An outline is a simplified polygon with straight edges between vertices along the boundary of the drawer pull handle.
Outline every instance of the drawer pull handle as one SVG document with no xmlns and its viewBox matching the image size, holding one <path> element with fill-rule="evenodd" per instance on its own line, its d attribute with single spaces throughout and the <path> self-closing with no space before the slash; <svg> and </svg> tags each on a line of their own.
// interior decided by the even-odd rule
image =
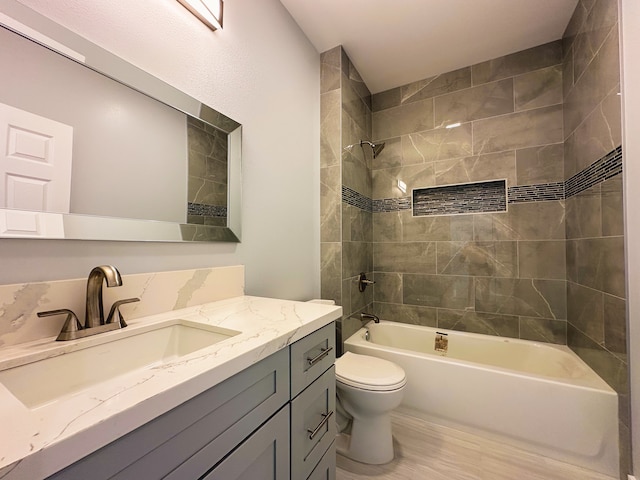
<svg viewBox="0 0 640 480">
<path fill-rule="evenodd" d="M 315 357 L 313 358 L 307 358 L 308 364 L 309 366 L 313 366 L 314 364 L 318 362 L 330 353 L 333 349 L 333 347 L 329 347 L 325 349 L 320 350 L 322 351 Z"/>
<path fill-rule="evenodd" d="M 310 429 L 306 429 L 309 434 L 309 439 L 312 440 L 320 431 L 328 421 L 331 416 L 332 416 L 334 412 L 330 411 L 326 414 L 322 414 L 323 418 L 321 422 L 312 430 Z"/>
</svg>

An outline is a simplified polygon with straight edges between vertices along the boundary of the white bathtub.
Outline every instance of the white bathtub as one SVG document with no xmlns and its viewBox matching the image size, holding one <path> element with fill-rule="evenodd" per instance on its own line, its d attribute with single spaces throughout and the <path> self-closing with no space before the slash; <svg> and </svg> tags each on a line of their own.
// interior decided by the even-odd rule
<svg viewBox="0 0 640 480">
<path fill-rule="evenodd" d="M 385 358 L 398 364 L 405 370 L 408 380 L 401 409 L 432 422 L 488 436 L 543 455 L 617 477 L 619 468 L 617 394 L 578 357 L 568 347 L 383 321 L 378 324 L 370 323 L 345 341 L 345 351 Z M 448 334 L 448 351 L 446 356 L 434 350 L 436 331 Z M 368 328 L 370 339 L 364 339 Z"/>
</svg>

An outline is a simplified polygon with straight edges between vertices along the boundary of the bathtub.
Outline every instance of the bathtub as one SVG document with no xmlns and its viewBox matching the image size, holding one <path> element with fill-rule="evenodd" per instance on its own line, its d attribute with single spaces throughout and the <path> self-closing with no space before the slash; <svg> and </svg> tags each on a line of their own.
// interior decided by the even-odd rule
<svg viewBox="0 0 640 480">
<path fill-rule="evenodd" d="M 482 435 L 536 453 L 616 477 L 619 472 L 617 394 L 568 347 L 390 322 L 382 321 L 378 324 L 371 322 L 346 340 L 344 346 L 346 351 L 388 359 L 401 366 L 406 371 L 407 383 L 401 410 L 434 423 Z M 437 332 L 445 333 L 448 345 L 446 354 L 435 350 Z"/>
</svg>

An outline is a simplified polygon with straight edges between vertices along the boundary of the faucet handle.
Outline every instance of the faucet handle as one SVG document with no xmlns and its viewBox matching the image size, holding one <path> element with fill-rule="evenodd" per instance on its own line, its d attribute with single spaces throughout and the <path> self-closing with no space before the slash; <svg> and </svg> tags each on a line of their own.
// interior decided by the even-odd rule
<svg viewBox="0 0 640 480">
<path fill-rule="evenodd" d="M 55 316 L 63 314 L 67 315 L 65 322 L 56 340 L 61 341 L 75 338 L 75 333 L 83 329 L 83 327 L 74 312 L 68 309 L 60 309 L 56 310 L 40 312 L 37 312 L 37 316 L 40 317 Z"/>
<path fill-rule="evenodd" d="M 127 325 L 119 307 L 124 304 L 138 302 L 141 300 L 138 298 L 128 298 L 130 299 L 125 299 L 114 302 L 111 308 L 107 319 L 106 324 L 115 323 L 115 322 L 119 323 L 121 329 L 127 326 Z"/>
</svg>

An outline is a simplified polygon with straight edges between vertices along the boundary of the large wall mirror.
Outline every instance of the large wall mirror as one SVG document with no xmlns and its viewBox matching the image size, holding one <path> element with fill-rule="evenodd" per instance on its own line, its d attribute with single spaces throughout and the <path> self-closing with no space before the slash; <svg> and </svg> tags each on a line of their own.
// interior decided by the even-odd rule
<svg viewBox="0 0 640 480">
<path fill-rule="evenodd" d="M 0 10 L 0 60 L 3 72 L 0 78 L 0 238 L 52 238 L 106 240 L 176 241 L 240 241 L 241 125 L 223 114 L 185 94 L 13 0 L 3 0 Z"/>
</svg>

